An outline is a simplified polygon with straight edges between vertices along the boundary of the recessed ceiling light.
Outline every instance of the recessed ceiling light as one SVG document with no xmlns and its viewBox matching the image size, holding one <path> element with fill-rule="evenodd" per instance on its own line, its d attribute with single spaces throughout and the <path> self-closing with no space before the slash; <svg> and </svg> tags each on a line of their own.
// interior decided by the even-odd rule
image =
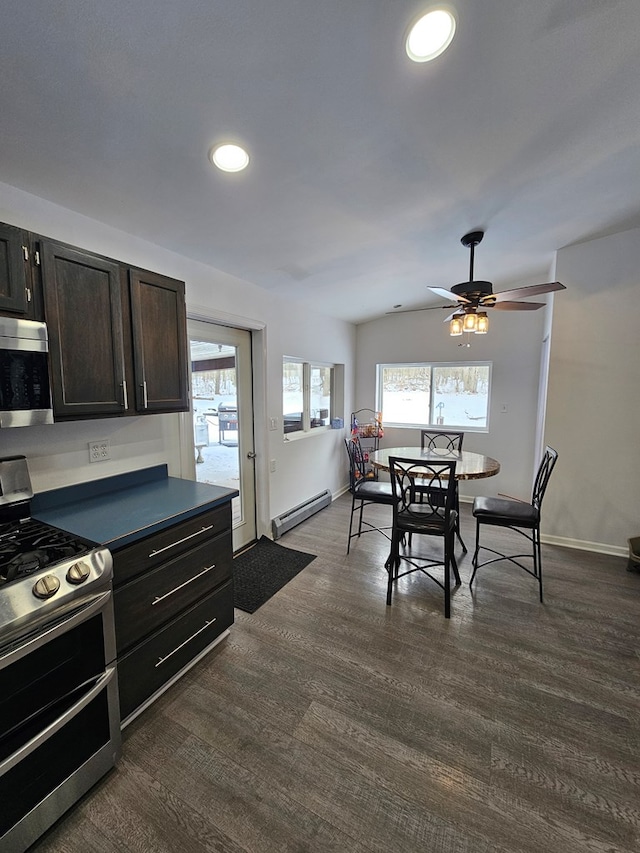
<svg viewBox="0 0 640 853">
<path fill-rule="evenodd" d="M 249 154 L 241 147 L 234 144 L 221 144 L 213 148 L 210 153 L 210 158 L 213 164 L 218 168 L 227 172 L 237 172 L 246 168 L 249 162 Z"/>
<path fill-rule="evenodd" d="M 426 62 L 435 58 L 444 52 L 451 42 L 454 36 L 456 27 L 456 20 L 452 10 L 445 7 L 437 7 L 422 16 L 411 26 L 406 41 L 406 50 L 409 57 L 416 62 Z"/>
</svg>

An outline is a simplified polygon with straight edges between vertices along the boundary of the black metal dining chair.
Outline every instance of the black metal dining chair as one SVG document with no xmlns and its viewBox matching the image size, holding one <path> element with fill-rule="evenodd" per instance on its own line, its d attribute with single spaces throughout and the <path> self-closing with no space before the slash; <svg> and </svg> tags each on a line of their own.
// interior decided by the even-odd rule
<svg viewBox="0 0 640 853">
<path fill-rule="evenodd" d="M 505 560 L 513 563 L 537 579 L 539 586 L 539 598 L 543 602 L 543 587 L 540 536 L 541 507 L 551 474 L 556 464 L 558 453 L 547 445 L 535 479 L 530 503 L 510 498 L 492 497 L 475 497 L 472 513 L 476 519 L 476 545 L 472 563 L 474 568 L 470 581 L 471 586 L 479 568 Z M 507 528 L 517 532 L 531 543 L 531 550 L 527 553 L 507 555 L 480 543 L 480 530 L 483 525 Z M 482 563 L 477 562 L 480 548 L 496 555 Z M 533 559 L 533 568 L 523 564 L 521 559 Z"/>
<path fill-rule="evenodd" d="M 457 585 L 461 583 L 454 553 L 454 539 L 457 517 L 455 509 L 455 461 L 432 462 L 392 456 L 389 461 L 394 504 L 390 557 L 387 564 L 388 578 L 387 605 L 391 604 L 393 585 L 400 578 L 417 571 L 422 572 L 444 590 L 444 601 L 445 617 L 450 619 L 451 569 Z M 404 548 L 401 554 L 401 545 L 406 534 L 442 537 L 444 544 L 443 559 L 432 559 L 423 557 Z M 442 580 L 432 574 L 432 569 L 443 565 L 444 575 Z M 409 567 L 404 571 L 400 571 L 400 566 L 403 561 Z M 418 481 L 423 488 L 419 496 L 416 490 Z"/>
<path fill-rule="evenodd" d="M 393 505 L 394 499 L 390 483 L 382 482 L 367 476 L 367 467 L 365 463 L 363 450 L 356 435 L 345 441 L 350 466 L 350 484 L 349 489 L 352 496 L 352 501 L 347 549 L 349 555 L 351 540 L 355 537 L 360 537 L 363 533 L 372 532 L 382 533 L 388 540 L 392 538 L 387 531 L 391 531 L 391 525 L 381 528 L 363 517 L 364 509 L 367 505 L 374 504 Z M 358 513 L 357 529 L 353 531 L 354 514 Z"/>
<path fill-rule="evenodd" d="M 450 451 L 461 451 L 464 438 L 464 432 L 445 430 L 423 430 L 421 432 L 421 446 L 423 450 L 430 449 L 441 448 Z"/>
<path fill-rule="evenodd" d="M 422 450 L 442 449 L 451 452 L 461 452 L 464 438 L 464 432 L 445 430 L 423 430 L 421 432 L 421 446 Z M 467 553 L 467 548 L 461 536 L 460 529 L 460 518 L 458 485 L 456 480 L 455 499 L 455 509 L 457 514 L 456 527 L 456 535 L 464 552 Z M 417 490 L 420 494 L 424 488 L 417 484 Z"/>
</svg>

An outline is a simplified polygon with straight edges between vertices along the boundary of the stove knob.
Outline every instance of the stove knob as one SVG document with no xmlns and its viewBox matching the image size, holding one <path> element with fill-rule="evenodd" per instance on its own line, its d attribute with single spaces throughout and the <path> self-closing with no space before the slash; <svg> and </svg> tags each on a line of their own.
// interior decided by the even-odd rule
<svg viewBox="0 0 640 853">
<path fill-rule="evenodd" d="M 90 574 L 90 567 L 84 562 L 77 562 L 70 567 L 66 575 L 66 580 L 70 583 L 76 585 L 80 584 L 87 580 Z"/>
<path fill-rule="evenodd" d="M 45 575 L 36 582 L 33 587 L 33 594 L 38 598 L 43 599 L 47 599 L 53 596 L 58 591 L 60 584 L 58 578 L 53 575 Z"/>
</svg>

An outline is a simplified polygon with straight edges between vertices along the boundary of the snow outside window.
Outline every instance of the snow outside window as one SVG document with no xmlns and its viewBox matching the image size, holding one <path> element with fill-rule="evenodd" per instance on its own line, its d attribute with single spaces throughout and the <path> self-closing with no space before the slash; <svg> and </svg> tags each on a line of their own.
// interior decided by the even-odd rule
<svg viewBox="0 0 640 853">
<path fill-rule="evenodd" d="M 284 433 L 303 433 L 320 428 L 330 428 L 332 413 L 332 406 L 334 375 L 334 365 L 315 364 L 286 356 L 283 360 L 283 417 Z"/>
<path fill-rule="evenodd" d="M 424 428 L 441 426 L 483 431 L 488 429 L 491 374 L 491 362 L 462 363 L 377 364 L 377 408 L 382 411 L 383 422 L 385 426 Z"/>
</svg>

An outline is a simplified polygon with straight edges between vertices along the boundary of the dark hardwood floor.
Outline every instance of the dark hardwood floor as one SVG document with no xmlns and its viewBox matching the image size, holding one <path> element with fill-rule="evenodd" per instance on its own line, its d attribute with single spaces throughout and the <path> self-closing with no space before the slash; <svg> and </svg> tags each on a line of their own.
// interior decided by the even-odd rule
<svg viewBox="0 0 640 853">
<path fill-rule="evenodd" d="M 442 590 L 418 573 L 401 580 L 390 608 L 385 606 L 387 540 L 373 532 L 353 542 L 350 556 L 345 555 L 350 499 L 347 495 L 281 538 L 280 544 L 318 554 L 315 560 L 253 616 L 238 611 L 230 636 L 125 730 L 121 763 L 32 849 L 41 853 L 111 853 L 115 851 L 254 853 L 320 851 L 343 853 L 625 853 L 640 850 L 640 706 L 639 653 L 640 574 L 626 572 L 626 559 L 544 546 L 545 604 L 540 604 L 535 580 L 506 563 L 480 570 L 470 593 L 471 555 L 459 560 L 463 583 L 453 594 L 451 620 L 444 620 Z M 462 505 L 462 532 L 471 549 L 475 533 L 469 505 Z M 370 507 L 368 512 L 382 520 L 390 514 L 388 507 Z M 495 529 L 496 544 L 513 534 Z"/>
</svg>

